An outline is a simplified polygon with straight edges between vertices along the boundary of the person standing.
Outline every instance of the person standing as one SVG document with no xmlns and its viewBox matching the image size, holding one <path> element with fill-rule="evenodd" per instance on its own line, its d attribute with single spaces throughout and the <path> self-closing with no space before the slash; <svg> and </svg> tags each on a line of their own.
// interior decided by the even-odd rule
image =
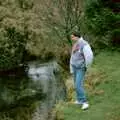
<svg viewBox="0 0 120 120">
<path fill-rule="evenodd" d="M 74 83 L 76 92 L 76 99 L 75 104 L 79 104 L 83 106 L 82 107 L 81 109 L 85 110 L 86 109 L 89 107 L 89 104 L 86 97 L 84 87 L 85 74 L 87 69 L 91 64 L 93 60 L 93 53 L 91 48 L 88 42 L 83 39 L 83 37 L 81 37 L 79 33 L 75 32 L 71 34 L 71 38 L 73 42 L 75 42 L 72 47 L 72 49 L 70 61 L 70 73 L 73 74 L 74 79 Z"/>
</svg>

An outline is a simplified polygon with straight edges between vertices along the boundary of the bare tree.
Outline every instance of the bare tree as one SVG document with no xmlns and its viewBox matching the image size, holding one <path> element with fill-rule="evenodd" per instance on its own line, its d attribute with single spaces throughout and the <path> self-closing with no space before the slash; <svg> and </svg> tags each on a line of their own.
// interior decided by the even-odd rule
<svg viewBox="0 0 120 120">
<path fill-rule="evenodd" d="M 61 11 L 63 14 L 64 18 L 63 18 L 65 22 L 64 27 L 65 25 L 65 34 L 67 38 L 67 39 L 71 45 L 70 37 L 69 39 L 70 34 L 73 29 L 78 29 L 79 27 L 79 23 L 81 15 L 81 1 L 79 0 L 73 0 L 75 1 L 71 0 L 59 0 L 59 4 L 60 8 L 62 11 Z"/>
<path fill-rule="evenodd" d="M 67 38 L 68 41 L 71 45 L 71 41 L 69 36 L 70 36 L 71 31 L 77 28 L 78 30 L 79 28 L 79 23 L 81 15 L 82 9 L 82 0 L 45 0 L 41 2 L 40 0 L 37 0 L 35 1 L 39 3 L 38 6 L 40 7 L 38 8 L 41 12 L 40 8 L 41 9 L 42 7 L 44 23 L 45 24 L 51 28 L 56 34 L 58 36 L 60 40 L 64 38 L 64 37 Z M 44 5 L 44 9 L 43 7 Z"/>
</svg>

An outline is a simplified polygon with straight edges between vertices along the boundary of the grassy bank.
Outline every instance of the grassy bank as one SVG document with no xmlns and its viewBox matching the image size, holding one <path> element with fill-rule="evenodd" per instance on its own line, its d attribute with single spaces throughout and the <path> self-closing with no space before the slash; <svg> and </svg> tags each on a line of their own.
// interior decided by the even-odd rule
<svg viewBox="0 0 120 120">
<path fill-rule="evenodd" d="M 84 111 L 83 111 L 80 109 L 81 107 L 77 105 L 71 104 L 71 102 L 62 103 L 56 107 L 59 109 L 60 115 L 58 115 L 63 117 L 60 119 L 69 120 L 120 120 L 120 53 L 116 52 L 108 52 L 104 51 L 97 55 L 95 58 L 93 66 L 89 69 L 86 77 L 86 81 L 85 86 L 87 90 L 87 94 L 90 105 L 90 107 L 88 110 Z M 76 93 L 72 92 L 72 84 L 73 84 L 71 79 L 70 78 L 67 82 L 67 85 L 70 93 L 69 94 L 70 97 L 68 98 L 72 101 L 75 100 L 75 94 Z"/>
</svg>

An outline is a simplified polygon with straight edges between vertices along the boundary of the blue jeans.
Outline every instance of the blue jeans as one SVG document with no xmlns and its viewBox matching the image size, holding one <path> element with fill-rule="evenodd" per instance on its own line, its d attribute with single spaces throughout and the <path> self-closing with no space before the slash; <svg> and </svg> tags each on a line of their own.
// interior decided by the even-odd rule
<svg viewBox="0 0 120 120">
<path fill-rule="evenodd" d="M 84 79 L 86 71 L 86 69 L 84 68 L 79 68 L 79 69 L 73 66 L 72 65 L 73 69 L 74 83 L 75 87 L 77 100 L 82 103 L 88 101 L 86 99 L 84 87 L 84 80 L 86 79 Z"/>
</svg>

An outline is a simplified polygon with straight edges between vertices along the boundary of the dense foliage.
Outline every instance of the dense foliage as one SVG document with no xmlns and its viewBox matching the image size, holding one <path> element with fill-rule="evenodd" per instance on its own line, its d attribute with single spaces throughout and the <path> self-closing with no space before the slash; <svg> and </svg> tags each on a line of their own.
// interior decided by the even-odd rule
<svg viewBox="0 0 120 120">
<path fill-rule="evenodd" d="M 56 34 L 54 34 L 52 29 L 50 25 L 52 23 L 46 18 L 52 17 L 53 16 L 49 13 L 51 12 L 49 7 L 47 10 L 45 6 L 49 4 L 51 2 L 47 2 L 45 1 L 42 3 L 41 1 L 25 0 L 10 0 L 12 1 L 6 0 L 0 0 L 0 48 L 0 56 L 1 54 L 0 61 L 0 69 L 8 69 L 14 67 L 22 62 L 25 57 L 27 57 L 25 53 L 26 50 L 29 55 L 39 56 L 42 57 L 42 58 L 46 56 L 49 58 L 48 52 L 52 51 L 56 52 L 56 43 L 58 43 L 57 39 L 58 39 Z M 48 20 L 49 21 L 49 25 L 48 22 Z"/>
<path fill-rule="evenodd" d="M 23 55 L 23 50 L 24 52 L 27 36 L 27 35 L 25 31 L 24 20 L 24 13 L 21 9 L 20 7 L 21 7 L 19 2 L 17 2 L 14 0 L 11 1 L 5 0 L 4 1 L 0 0 L 0 33 L 0 69 L 4 69 L 6 68 L 8 69 L 19 64 L 21 62 Z"/>
<path fill-rule="evenodd" d="M 90 42 L 94 48 L 109 46 L 114 45 L 119 45 L 120 42 L 119 37 L 120 33 L 119 24 L 119 20 L 120 16 L 119 11 L 119 3 L 112 2 L 111 0 L 104 1 L 102 0 L 74 0 L 76 1 L 68 0 L 11 0 L 0 0 L 0 55 L 1 53 L 0 62 L 0 69 L 7 69 L 13 67 L 19 64 L 29 56 L 36 56 L 42 59 L 48 59 L 53 56 L 57 56 L 58 60 L 62 59 L 63 63 L 67 60 L 68 62 L 69 55 L 69 51 L 68 49 L 71 43 L 70 36 L 71 32 L 75 30 L 80 31 L 85 38 L 90 41 Z"/>
<path fill-rule="evenodd" d="M 120 8 L 120 3 L 112 1 L 113 0 L 102 1 L 104 0 L 85 0 L 84 3 L 84 15 L 82 17 L 81 22 L 83 22 L 84 30 L 81 28 L 83 32 L 87 32 L 89 35 L 90 36 L 95 36 L 93 37 L 92 38 L 94 43 L 93 47 L 96 44 L 100 45 L 98 46 L 96 47 L 100 47 L 104 45 L 104 47 L 107 46 L 107 47 L 120 44 L 120 30 L 119 26 L 120 22 L 119 23 L 120 16 L 119 12 Z"/>
<path fill-rule="evenodd" d="M 43 0 L 11 0 L 13 1 L 3 0 L 5 1 L 0 0 L 0 9 L 1 13 L 0 18 L 0 24 L 1 28 L 0 33 L 0 42 L 1 46 L 0 47 L 1 51 L 0 68 L 1 69 L 7 69 L 15 66 L 21 63 L 27 56 L 29 54 L 31 56 L 36 56 L 40 58 L 41 59 L 48 59 L 53 56 L 55 56 L 59 59 L 63 57 L 64 52 L 66 57 L 66 52 L 65 52 L 68 45 L 71 42 L 69 36 L 72 29 L 78 25 L 80 14 L 81 11 L 79 6 L 77 4 L 81 5 L 80 4 L 79 0 L 75 0 L 74 5 L 72 1 L 63 1 L 47 0 L 41 1 Z M 27 54 L 26 56 L 26 52 L 27 50 Z M 68 42 L 69 39 L 69 43 Z"/>
</svg>

